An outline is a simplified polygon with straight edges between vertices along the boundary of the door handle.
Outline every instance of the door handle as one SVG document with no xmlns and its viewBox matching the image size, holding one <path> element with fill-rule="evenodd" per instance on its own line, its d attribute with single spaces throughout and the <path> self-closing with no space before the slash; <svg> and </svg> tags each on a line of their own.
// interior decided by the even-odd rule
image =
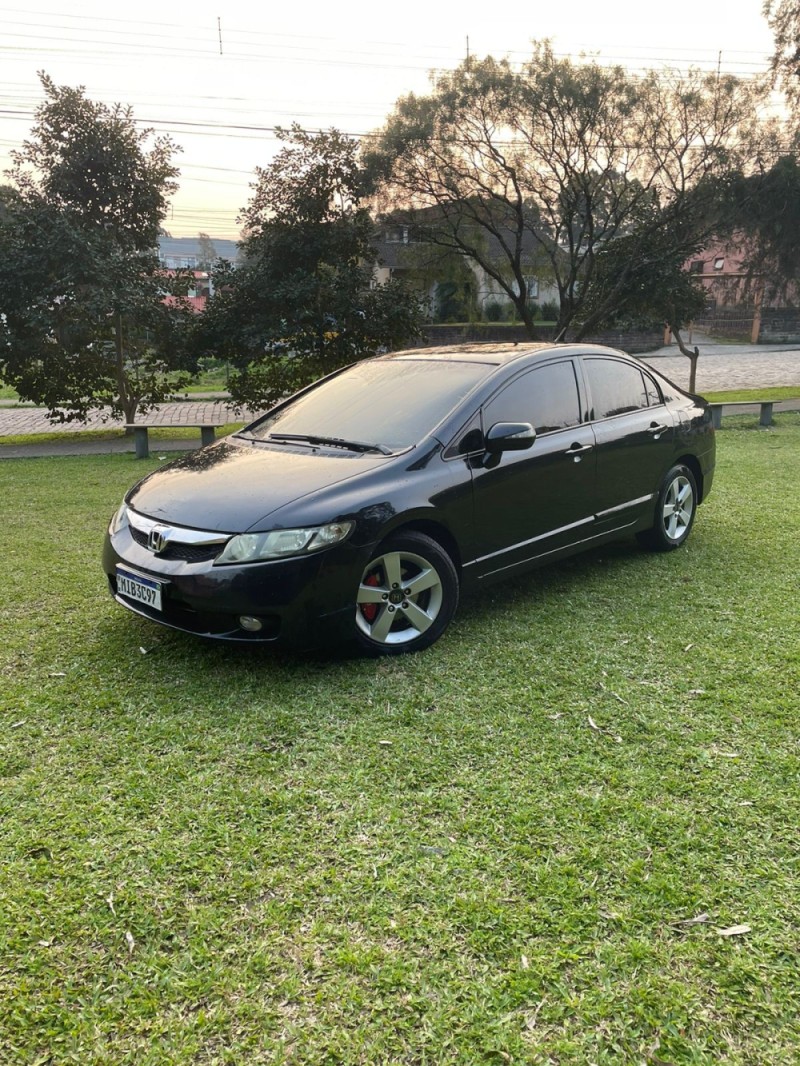
<svg viewBox="0 0 800 1066">
<path fill-rule="evenodd" d="M 660 435 L 664 432 L 666 432 L 669 427 L 665 424 L 659 424 L 653 423 L 647 428 L 647 432 L 657 438 Z"/>
<path fill-rule="evenodd" d="M 570 448 L 564 452 L 565 455 L 573 458 L 575 462 L 579 462 L 583 454 L 587 453 L 593 449 L 593 445 L 589 444 L 583 445 L 577 444 L 573 444 Z"/>
</svg>

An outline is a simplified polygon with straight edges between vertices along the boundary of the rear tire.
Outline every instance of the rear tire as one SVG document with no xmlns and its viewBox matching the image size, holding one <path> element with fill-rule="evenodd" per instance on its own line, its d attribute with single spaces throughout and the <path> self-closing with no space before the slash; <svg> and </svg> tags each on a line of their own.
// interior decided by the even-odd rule
<svg viewBox="0 0 800 1066">
<path fill-rule="evenodd" d="M 636 535 L 641 545 L 651 550 L 664 552 L 675 550 L 685 542 L 689 535 L 694 521 L 697 504 L 697 485 L 692 471 L 686 465 L 680 464 L 670 469 L 663 482 L 656 501 L 653 527 Z"/>
<path fill-rule="evenodd" d="M 453 561 L 439 543 L 427 535 L 414 531 L 407 531 L 390 536 L 379 548 L 364 570 L 356 595 L 355 618 L 355 639 L 360 648 L 369 655 L 397 655 L 419 651 L 433 644 L 443 633 L 455 613 L 459 596 L 459 579 Z"/>
</svg>

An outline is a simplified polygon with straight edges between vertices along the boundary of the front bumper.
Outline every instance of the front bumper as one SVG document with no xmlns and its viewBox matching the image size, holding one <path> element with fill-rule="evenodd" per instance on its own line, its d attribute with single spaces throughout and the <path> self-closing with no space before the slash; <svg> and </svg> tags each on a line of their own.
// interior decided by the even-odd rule
<svg viewBox="0 0 800 1066">
<path fill-rule="evenodd" d="M 111 593 L 120 605 L 158 624 L 203 637 L 227 641 L 309 647 L 349 638 L 354 628 L 355 601 L 358 582 L 369 559 L 369 548 L 354 548 L 349 542 L 309 555 L 237 566 L 215 566 L 211 563 L 161 559 L 133 540 L 127 527 L 114 535 L 106 534 L 102 562 Z M 162 610 L 157 610 L 119 594 L 116 577 L 117 564 L 128 571 L 162 583 Z M 242 616 L 258 618 L 263 626 L 257 633 L 244 630 L 239 621 Z"/>
</svg>

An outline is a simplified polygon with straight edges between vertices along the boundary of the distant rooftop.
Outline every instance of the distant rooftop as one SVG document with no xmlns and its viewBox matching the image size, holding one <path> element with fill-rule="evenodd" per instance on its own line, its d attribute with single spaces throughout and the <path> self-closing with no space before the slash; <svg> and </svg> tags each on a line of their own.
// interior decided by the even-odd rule
<svg viewBox="0 0 800 1066">
<path fill-rule="evenodd" d="M 205 257 L 199 237 L 159 237 L 159 257 L 164 265 L 168 267 L 197 267 L 199 263 Z M 209 238 L 210 243 L 213 247 L 215 258 L 223 258 L 236 263 L 239 256 L 238 243 L 234 240 L 218 238 Z"/>
</svg>

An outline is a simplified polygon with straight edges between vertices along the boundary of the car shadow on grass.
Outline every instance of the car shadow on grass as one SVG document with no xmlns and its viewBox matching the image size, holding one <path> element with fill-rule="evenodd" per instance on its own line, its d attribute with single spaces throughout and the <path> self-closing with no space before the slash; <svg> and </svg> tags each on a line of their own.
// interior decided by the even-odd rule
<svg viewBox="0 0 800 1066">
<path fill-rule="evenodd" d="M 607 596 L 609 571 L 619 583 L 619 596 L 624 599 L 633 572 L 652 566 L 653 555 L 644 551 L 632 539 L 608 544 L 520 575 L 463 593 L 453 625 L 425 656 L 434 655 L 452 640 L 474 639 L 466 633 L 475 626 L 514 625 L 513 612 L 523 610 L 526 615 L 552 605 L 553 597 L 564 598 L 564 640 L 568 638 L 575 614 L 585 610 L 585 598 L 600 590 Z M 208 671 L 227 670 L 235 672 L 263 669 L 286 679 L 298 673 L 305 677 L 314 672 L 324 675 L 339 666 L 370 664 L 386 659 L 365 657 L 354 642 L 339 639 L 326 646 L 292 649 L 268 644 L 212 640 L 170 629 L 117 610 L 111 617 L 109 639 L 137 648 L 141 656 L 150 655 L 169 658 L 173 670 L 182 663 L 194 670 Z"/>
</svg>

